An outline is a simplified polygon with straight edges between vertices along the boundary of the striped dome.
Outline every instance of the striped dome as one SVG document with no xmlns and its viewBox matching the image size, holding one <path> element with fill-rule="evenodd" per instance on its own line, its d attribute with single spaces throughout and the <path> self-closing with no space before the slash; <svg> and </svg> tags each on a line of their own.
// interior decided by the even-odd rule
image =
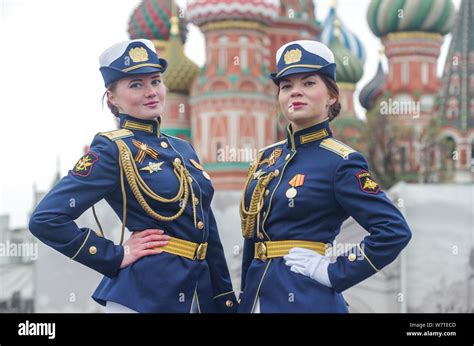
<svg viewBox="0 0 474 346">
<path fill-rule="evenodd" d="M 226 20 L 249 20 L 261 22 L 265 24 L 269 24 L 275 20 L 278 16 L 279 7 L 274 0 L 194 0 L 188 4 L 187 11 L 188 18 L 196 25 L 202 25 L 208 22 Z"/>
<path fill-rule="evenodd" d="M 366 58 L 366 52 L 364 47 L 360 39 L 351 31 L 344 24 L 337 15 L 335 7 L 331 7 L 327 17 L 324 21 L 323 26 L 323 30 L 320 35 L 320 41 L 328 46 L 330 46 L 335 39 L 335 22 L 339 20 L 340 30 L 340 39 L 343 45 L 351 54 L 359 59 L 364 63 Z"/>
<path fill-rule="evenodd" d="M 371 0 L 367 14 L 367 20 L 371 29 L 376 36 L 381 37 L 389 33 L 413 31 L 438 33 L 444 35 L 448 33 L 453 22 L 455 14 L 454 6 L 451 0 Z"/>
<path fill-rule="evenodd" d="M 335 57 L 336 67 L 336 77 L 337 83 L 348 83 L 355 84 L 362 78 L 363 72 L 363 64 L 361 60 L 356 57 L 346 48 L 344 46 L 340 39 L 334 39 L 329 47 L 333 53 Z"/>
<path fill-rule="evenodd" d="M 152 40 L 168 40 L 170 36 L 170 29 L 171 25 L 169 20 L 172 15 L 172 8 L 173 0 L 143 0 L 132 13 L 128 25 L 128 32 L 131 39 L 145 38 Z M 187 21 L 181 17 L 179 25 L 181 39 L 184 44 L 187 34 Z"/>
<path fill-rule="evenodd" d="M 359 95 L 359 102 L 365 109 L 370 110 L 373 106 L 375 102 L 382 94 L 384 90 L 383 89 L 385 81 L 385 75 L 383 71 L 381 62 L 379 62 L 378 68 L 375 76 L 367 85 L 363 87 Z"/>
</svg>

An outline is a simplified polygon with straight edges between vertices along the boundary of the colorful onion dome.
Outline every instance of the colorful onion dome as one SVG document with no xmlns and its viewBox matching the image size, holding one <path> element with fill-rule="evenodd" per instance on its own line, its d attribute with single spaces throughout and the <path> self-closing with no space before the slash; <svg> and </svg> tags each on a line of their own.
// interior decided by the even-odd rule
<svg viewBox="0 0 474 346">
<path fill-rule="evenodd" d="M 384 74 L 381 61 L 380 60 L 377 71 L 375 75 L 371 81 L 365 86 L 361 89 L 359 96 L 359 102 L 365 109 L 370 110 L 374 106 L 375 102 L 384 92 L 385 74 Z"/>
<path fill-rule="evenodd" d="M 167 41 L 170 36 L 170 28 L 171 26 L 170 19 L 172 15 L 172 6 L 175 5 L 173 0 L 143 0 L 132 13 L 128 25 L 128 32 L 131 39 L 145 38 L 152 40 L 160 40 Z M 179 24 L 181 40 L 184 44 L 187 34 L 187 22 L 185 18 L 180 18 Z"/>
<path fill-rule="evenodd" d="M 335 23 L 339 22 L 340 28 L 339 32 L 340 32 L 339 38 L 344 46 L 351 54 L 359 59 L 363 63 L 365 63 L 366 56 L 366 52 L 361 40 L 342 22 L 337 14 L 335 4 L 330 9 L 328 15 L 324 21 L 323 25 L 323 29 L 320 35 L 320 41 L 328 46 L 330 46 L 335 39 Z"/>
<path fill-rule="evenodd" d="M 170 31 L 171 37 L 166 52 L 166 58 L 168 62 L 168 66 L 166 71 L 163 76 L 165 84 L 169 91 L 175 92 L 188 93 L 193 81 L 199 74 L 199 67 L 184 54 L 184 47 L 179 37 L 178 18 L 174 16 L 170 19 L 172 26 Z"/>
<path fill-rule="evenodd" d="M 255 21 L 270 25 L 278 16 L 279 6 L 272 0 L 194 0 L 188 4 L 187 10 L 187 14 L 190 21 L 199 26 L 209 22 L 227 20 L 244 20 Z"/>
<path fill-rule="evenodd" d="M 455 16 L 455 8 L 451 0 L 373 0 L 370 3 L 367 14 L 367 21 L 372 31 L 376 36 L 381 37 L 389 33 L 415 31 L 420 32 L 429 32 L 444 35 L 449 32 Z"/>
<path fill-rule="evenodd" d="M 346 48 L 341 40 L 339 29 L 339 24 L 337 20 L 335 22 L 334 38 L 329 46 L 333 53 L 335 58 L 336 66 L 336 77 L 337 83 L 345 83 L 356 84 L 362 77 L 364 70 L 363 62 L 358 58 L 354 55 Z"/>
</svg>

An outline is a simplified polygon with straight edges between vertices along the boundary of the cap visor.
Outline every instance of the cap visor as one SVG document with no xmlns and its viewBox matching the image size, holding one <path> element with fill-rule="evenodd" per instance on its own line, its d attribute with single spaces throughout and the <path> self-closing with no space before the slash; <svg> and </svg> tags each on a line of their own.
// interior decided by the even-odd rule
<svg viewBox="0 0 474 346">
<path fill-rule="evenodd" d="M 332 64 L 330 64 L 318 69 L 314 68 L 302 67 L 297 67 L 291 68 L 287 70 L 277 77 L 276 78 L 277 73 L 273 73 L 270 75 L 275 84 L 279 85 L 280 80 L 285 77 L 291 75 L 302 73 L 307 73 L 312 72 L 320 74 L 328 75 L 330 78 L 334 78 L 333 77 L 330 71 L 333 69 Z"/>
</svg>

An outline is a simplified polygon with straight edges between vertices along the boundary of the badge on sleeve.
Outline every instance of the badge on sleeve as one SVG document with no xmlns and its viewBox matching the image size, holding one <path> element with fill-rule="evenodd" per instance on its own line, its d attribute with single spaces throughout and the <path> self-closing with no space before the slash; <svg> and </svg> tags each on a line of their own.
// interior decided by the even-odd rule
<svg viewBox="0 0 474 346">
<path fill-rule="evenodd" d="M 98 156 L 95 153 L 89 152 L 86 154 L 81 158 L 79 160 L 76 164 L 72 172 L 73 175 L 85 177 L 89 176 L 92 170 L 94 164 L 99 160 Z"/>
<path fill-rule="evenodd" d="M 380 190 L 381 189 L 379 185 L 374 181 L 369 172 L 365 171 L 366 170 L 361 170 L 360 172 L 356 174 L 356 178 L 357 177 L 359 182 L 360 188 L 363 192 L 373 194 L 377 194 Z"/>
</svg>

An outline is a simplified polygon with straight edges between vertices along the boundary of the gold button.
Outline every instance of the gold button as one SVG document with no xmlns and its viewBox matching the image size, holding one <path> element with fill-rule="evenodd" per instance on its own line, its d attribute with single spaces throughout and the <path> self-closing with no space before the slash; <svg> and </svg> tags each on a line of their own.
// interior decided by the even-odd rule
<svg viewBox="0 0 474 346">
<path fill-rule="evenodd" d="M 176 163 L 181 163 L 181 160 L 179 158 L 175 158 L 174 161 Z"/>
<path fill-rule="evenodd" d="M 227 300 L 226 302 L 226 306 L 229 308 L 233 307 L 233 305 L 234 305 L 232 300 Z"/>
<path fill-rule="evenodd" d="M 192 177 L 188 177 L 189 184 L 190 183 L 194 182 L 193 181 Z"/>
<path fill-rule="evenodd" d="M 198 227 L 198 229 L 202 230 L 204 227 L 204 223 L 201 221 L 199 221 L 197 225 Z"/>
<path fill-rule="evenodd" d="M 270 192 L 268 189 L 265 191 L 265 196 L 268 196 Z"/>
<path fill-rule="evenodd" d="M 289 161 L 289 159 L 291 155 L 289 154 L 288 153 L 285 157 L 286 162 L 288 159 Z"/>
<path fill-rule="evenodd" d="M 164 142 L 160 142 L 162 143 L 160 144 L 162 148 L 167 148 L 168 146 L 168 144 L 167 143 L 163 141 Z"/>
<path fill-rule="evenodd" d="M 348 260 L 352 262 L 353 261 L 356 259 L 356 255 L 353 253 L 351 253 L 350 255 L 349 253 Z"/>
<path fill-rule="evenodd" d="M 95 246 L 91 246 L 89 249 L 89 253 L 92 255 L 95 255 L 97 252 L 97 248 Z"/>
<path fill-rule="evenodd" d="M 279 175 L 279 171 L 277 168 L 274 172 L 277 177 Z"/>
<path fill-rule="evenodd" d="M 194 204 L 197 205 L 199 204 L 199 200 L 196 196 L 194 199 Z"/>
</svg>

